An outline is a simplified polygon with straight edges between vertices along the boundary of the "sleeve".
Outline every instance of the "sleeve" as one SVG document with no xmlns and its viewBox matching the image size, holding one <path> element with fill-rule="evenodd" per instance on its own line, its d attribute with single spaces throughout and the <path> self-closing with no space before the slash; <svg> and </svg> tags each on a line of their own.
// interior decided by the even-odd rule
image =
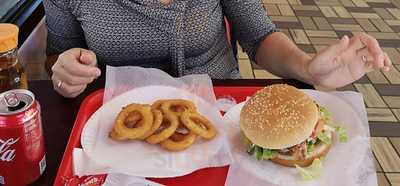
<svg viewBox="0 0 400 186">
<path fill-rule="evenodd" d="M 222 5 L 224 14 L 227 18 L 232 28 L 233 37 L 237 38 L 240 44 L 243 49 L 248 55 L 251 60 L 255 61 L 256 52 L 260 42 L 270 34 L 277 31 L 275 26 L 267 15 L 260 0 L 221 0 Z"/>
<path fill-rule="evenodd" d="M 68 8 L 69 6 L 69 0 L 45 0 L 44 3 L 46 19 L 46 23 L 48 31 L 47 40 L 47 49 L 46 51 L 47 55 L 58 54 L 63 52 L 71 48 L 79 47 L 80 48 L 87 48 L 85 40 L 83 31 L 79 21 L 75 17 Z"/>
</svg>

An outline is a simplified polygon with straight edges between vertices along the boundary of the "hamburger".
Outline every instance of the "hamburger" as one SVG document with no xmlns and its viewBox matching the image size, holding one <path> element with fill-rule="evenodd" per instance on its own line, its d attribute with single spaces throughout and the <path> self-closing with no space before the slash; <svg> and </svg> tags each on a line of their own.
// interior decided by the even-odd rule
<svg viewBox="0 0 400 186">
<path fill-rule="evenodd" d="M 327 154 L 331 146 L 333 132 L 339 130 L 343 133 L 343 128 L 335 128 L 326 124 L 331 122 L 331 118 L 329 112 L 324 108 L 320 106 L 307 95 L 295 87 L 283 84 L 278 84 L 263 88 L 257 92 L 246 102 L 241 111 L 240 116 L 240 127 L 242 139 L 247 148 L 248 153 L 255 156 L 259 160 L 269 160 L 275 163 L 285 166 L 293 167 L 297 166 L 304 167 L 308 166 L 316 159 Z M 340 141 L 345 141 L 348 137 L 343 134 Z"/>
</svg>

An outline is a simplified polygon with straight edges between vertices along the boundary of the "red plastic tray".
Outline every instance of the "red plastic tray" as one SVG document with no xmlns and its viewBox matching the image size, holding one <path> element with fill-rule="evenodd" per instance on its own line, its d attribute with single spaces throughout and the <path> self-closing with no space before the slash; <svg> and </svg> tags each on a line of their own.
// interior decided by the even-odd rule
<svg viewBox="0 0 400 186">
<path fill-rule="evenodd" d="M 90 185 L 98 185 L 102 183 L 106 177 L 106 175 L 101 175 L 87 176 L 79 178 L 73 175 L 72 162 L 72 152 L 74 148 L 81 148 L 80 140 L 80 136 L 86 122 L 95 111 L 102 105 L 103 95 L 103 90 L 98 90 L 89 95 L 82 103 L 76 119 L 60 166 L 56 177 L 54 185 L 79 185 L 83 183 Z M 182 185 L 201 186 L 205 185 L 210 186 L 224 185 L 226 178 L 229 166 L 214 168 L 205 168 L 184 176 L 173 178 L 166 178 L 160 179 L 151 178 L 149 179 L 165 185 L 178 186 Z M 238 102 L 244 101 L 247 96 L 251 95 L 256 91 L 263 87 L 239 87 L 241 86 L 229 87 L 218 86 L 214 88 L 215 97 L 229 96 L 233 97 Z"/>
</svg>

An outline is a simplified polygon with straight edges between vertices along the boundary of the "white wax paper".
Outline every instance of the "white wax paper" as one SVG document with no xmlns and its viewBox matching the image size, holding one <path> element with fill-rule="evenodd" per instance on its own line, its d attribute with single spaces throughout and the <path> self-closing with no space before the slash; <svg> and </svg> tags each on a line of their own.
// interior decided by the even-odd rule
<svg viewBox="0 0 400 186">
<path fill-rule="evenodd" d="M 377 185 L 376 173 L 369 144 L 369 129 L 365 109 L 361 95 L 353 92 L 336 92 L 328 93 L 309 90 L 305 90 L 307 94 L 314 98 L 319 104 L 326 107 L 332 114 L 337 125 L 345 127 L 349 135 L 349 140 L 346 144 L 338 142 L 337 137 L 334 141 L 331 149 L 322 161 L 324 169 L 321 177 L 313 181 L 306 182 L 302 180 L 296 169 L 284 167 L 273 163 L 269 161 L 258 161 L 253 157 L 249 156 L 241 142 L 239 136 L 239 117 L 241 108 L 244 103 L 242 103 L 228 111 L 224 118 L 225 119 L 233 154 L 235 161 L 230 166 L 226 183 L 227 186 L 238 186 L 245 185 L 249 186 L 266 185 L 277 185 L 288 186 L 292 185 L 325 186 L 335 186 L 339 185 L 344 186 L 368 186 Z"/>
<path fill-rule="evenodd" d="M 107 177 L 103 185 L 104 186 L 162 186 L 162 185 L 145 179 L 132 176 L 129 176 L 124 174 L 120 174 L 116 173 L 117 174 L 111 174 L 107 175 Z"/>
<path fill-rule="evenodd" d="M 145 68 L 129 66 L 125 67 L 115 67 L 107 66 L 106 77 L 105 91 L 103 101 L 105 103 L 111 99 L 129 90 L 140 87 L 155 85 L 162 85 L 166 86 L 179 88 L 196 95 L 200 97 L 211 104 L 215 104 L 215 96 L 213 92 L 213 88 L 211 80 L 209 76 L 205 74 L 188 75 L 178 78 L 174 78 L 165 72 L 158 69 L 150 68 Z"/>
<path fill-rule="evenodd" d="M 212 86 L 210 78 L 206 75 L 195 75 L 185 76 L 181 78 L 173 78 L 161 71 L 156 69 L 146 69 L 138 67 L 107 67 L 105 96 L 103 100 L 104 104 L 88 121 L 82 133 L 81 142 L 83 148 L 86 155 L 95 163 L 99 166 L 103 167 L 102 171 L 97 170 L 97 172 L 108 173 L 120 173 L 126 175 L 145 177 L 173 177 L 185 175 L 202 168 L 223 166 L 231 163 L 232 159 L 227 141 L 226 133 L 222 130 L 223 126 L 222 118 L 218 110 L 215 106 L 215 96 L 212 90 Z M 156 145 L 152 145 L 142 141 L 138 141 L 134 140 L 121 142 L 110 139 L 108 135 L 112 128 L 114 119 L 123 106 L 132 103 L 151 103 L 159 99 L 167 99 L 170 98 L 181 98 L 190 100 L 194 102 L 198 108 L 198 111 L 212 121 L 218 130 L 218 134 L 214 139 L 209 141 L 198 138 L 193 146 L 183 151 L 177 152 L 171 152 L 163 149 Z M 85 170 L 88 172 L 93 173 L 93 170 Z M 84 166 L 90 168 L 95 166 Z"/>
</svg>

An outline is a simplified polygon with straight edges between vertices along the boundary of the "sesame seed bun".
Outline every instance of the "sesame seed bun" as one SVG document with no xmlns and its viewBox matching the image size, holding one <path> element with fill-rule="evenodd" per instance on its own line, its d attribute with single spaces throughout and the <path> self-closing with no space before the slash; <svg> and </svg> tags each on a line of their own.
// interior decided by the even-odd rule
<svg viewBox="0 0 400 186">
<path fill-rule="evenodd" d="M 282 149 L 294 146 L 306 140 L 311 134 L 319 118 L 319 111 L 317 106 L 310 97 L 295 87 L 283 84 L 279 84 L 269 86 L 257 92 L 246 102 L 241 111 L 240 118 L 240 127 L 246 137 L 253 143 L 261 147 L 271 149 Z"/>
<path fill-rule="evenodd" d="M 316 145 L 315 145 L 314 149 L 311 154 L 307 155 L 305 159 L 299 160 L 301 159 L 296 159 L 292 156 L 288 155 L 278 154 L 277 158 L 269 159 L 273 162 L 284 166 L 295 167 L 295 165 L 297 165 L 301 167 L 306 167 L 312 164 L 313 160 L 317 158 L 319 158 L 326 155 L 328 152 L 331 146 L 331 144 L 325 144 L 321 142 Z M 330 131 L 330 136 L 329 136 L 331 139 L 332 134 Z"/>
</svg>

